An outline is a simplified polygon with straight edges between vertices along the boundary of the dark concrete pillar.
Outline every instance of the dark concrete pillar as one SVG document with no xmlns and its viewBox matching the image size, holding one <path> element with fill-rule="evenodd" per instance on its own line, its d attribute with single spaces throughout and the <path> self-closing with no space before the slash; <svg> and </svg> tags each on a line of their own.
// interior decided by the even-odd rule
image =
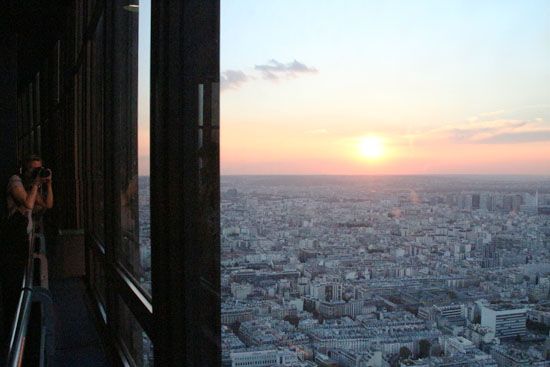
<svg viewBox="0 0 550 367">
<path fill-rule="evenodd" d="M 17 86 L 16 39 L 15 35 L 11 30 L 11 25 L 9 21 L 0 16 L 0 216 L 3 217 L 6 212 L 5 191 L 8 178 L 16 171 L 17 163 L 17 152 L 16 148 L 17 144 Z"/>
<path fill-rule="evenodd" d="M 151 217 L 153 309 L 156 329 L 154 350 L 156 364 L 164 366 L 221 366 L 220 305 L 219 170 L 219 46 L 220 0 L 160 0 L 152 2 L 151 63 Z"/>
</svg>

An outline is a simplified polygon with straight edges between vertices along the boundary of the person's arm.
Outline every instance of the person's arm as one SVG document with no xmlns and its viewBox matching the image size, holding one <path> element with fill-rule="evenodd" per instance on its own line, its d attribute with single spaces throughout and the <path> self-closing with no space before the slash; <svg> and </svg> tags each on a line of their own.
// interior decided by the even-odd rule
<svg viewBox="0 0 550 367">
<path fill-rule="evenodd" d="M 47 189 L 47 194 L 46 199 L 44 205 L 46 208 L 51 209 L 53 206 L 54 198 L 53 200 L 52 180 L 52 174 L 50 170 L 50 176 L 42 180 L 46 183 Z"/>
<path fill-rule="evenodd" d="M 10 192 L 13 198 L 18 202 L 23 205 L 28 209 L 33 209 L 38 193 L 39 183 L 38 179 L 34 181 L 30 193 L 26 192 L 22 184 L 12 185 Z"/>
</svg>

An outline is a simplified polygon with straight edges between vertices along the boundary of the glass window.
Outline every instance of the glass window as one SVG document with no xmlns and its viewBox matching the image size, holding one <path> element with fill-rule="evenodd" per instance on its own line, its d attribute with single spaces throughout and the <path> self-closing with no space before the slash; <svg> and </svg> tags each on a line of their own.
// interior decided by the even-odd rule
<svg viewBox="0 0 550 367">
<path fill-rule="evenodd" d="M 141 367 L 153 367 L 153 344 L 148 336 L 137 321 L 135 317 L 121 298 L 117 296 L 119 319 L 118 332 L 123 344 L 136 366 Z"/>
<path fill-rule="evenodd" d="M 88 249 L 88 254 L 89 268 L 90 274 L 89 274 L 93 289 L 98 297 L 97 301 L 104 307 L 106 298 L 105 291 L 105 270 L 104 255 L 98 254 L 101 250 L 95 247 L 95 242 Z"/>
<path fill-rule="evenodd" d="M 145 1 L 120 5 L 123 9 L 119 23 L 121 28 L 126 31 L 125 35 L 127 44 L 126 85 L 126 105 L 123 141 L 120 148 L 126 164 L 122 169 L 121 174 L 123 178 L 120 190 L 121 204 L 121 237 L 120 246 L 116 249 L 117 261 L 131 274 L 149 297 L 151 290 L 150 262 L 149 219 L 149 164 L 148 160 L 149 150 L 149 57 L 150 41 L 150 1 Z"/>
<path fill-rule="evenodd" d="M 60 49 L 60 45 L 61 41 L 59 39 L 55 45 L 50 55 L 50 60 L 49 64 L 50 70 L 50 93 L 51 103 L 54 104 L 59 102 L 60 80 L 60 74 L 59 70 L 60 66 L 60 56 L 61 54 Z"/>
<path fill-rule="evenodd" d="M 29 132 L 33 125 L 35 116 L 34 113 L 34 97 L 33 92 L 34 88 L 32 83 L 29 83 L 28 91 L 27 96 L 28 94 L 27 104 L 28 102 L 28 119 L 26 122 L 26 132 Z"/>
<path fill-rule="evenodd" d="M 104 25 L 103 16 L 101 16 L 98 22 L 97 27 L 92 40 L 91 54 L 91 111 L 90 115 L 91 121 L 91 160 L 92 174 L 91 172 L 92 198 L 93 232 L 102 244 L 105 240 L 104 225 L 104 144 L 103 130 L 104 122 L 103 104 L 104 52 Z"/>
<path fill-rule="evenodd" d="M 35 128 L 34 141 L 34 146 L 33 150 L 35 153 L 40 155 L 41 153 L 41 126 L 39 125 Z"/>
<path fill-rule="evenodd" d="M 76 180 L 76 196 L 78 199 L 82 200 L 81 194 L 83 191 L 83 182 L 84 173 L 82 167 L 84 146 L 85 146 L 83 123 L 83 114 L 85 97 L 83 85 L 85 75 L 83 66 L 81 64 L 74 78 L 74 115 L 72 123 L 74 124 L 75 133 L 77 139 L 75 149 L 76 153 L 75 162 L 76 168 L 75 172 L 77 173 Z M 76 221 L 76 226 L 79 227 L 82 225 L 83 209 L 83 202 L 80 200 L 76 208 L 77 212 Z"/>
<path fill-rule="evenodd" d="M 103 257 L 99 256 L 95 256 L 96 260 L 94 263 L 94 278 L 95 288 L 98 293 L 101 303 L 105 305 L 105 274 Z"/>
<path fill-rule="evenodd" d="M 41 120 L 40 105 L 41 98 L 40 97 L 40 73 L 37 73 L 35 76 L 34 91 L 33 89 L 34 95 L 34 119 L 33 124 L 35 125 L 40 124 Z"/>
<path fill-rule="evenodd" d="M 80 50 L 82 43 L 83 29 L 85 25 L 84 12 L 84 1 L 76 1 L 75 4 L 75 22 L 74 43 L 75 47 L 74 52 L 74 58 L 73 63 L 77 61 Z"/>
<path fill-rule="evenodd" d="M 143 274 L 142 286 L 149 292 L 151 292 L 151 254 L 150 231 L 150 203 L 149 199 L 150 193 L 149 179 L 150 169 L 150 58 L 150 43 L 151 21 L 150 0 L 141 0 L 139 3 L 139 25 L 138 80 L 138 162 L 139 228 L 139 240 L 141 263 Z"/>
</svg>

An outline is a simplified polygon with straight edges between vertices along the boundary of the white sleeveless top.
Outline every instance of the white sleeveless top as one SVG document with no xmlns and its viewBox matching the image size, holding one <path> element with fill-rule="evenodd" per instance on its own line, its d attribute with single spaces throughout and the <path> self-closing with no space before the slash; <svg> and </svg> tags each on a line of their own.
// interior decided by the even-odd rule
<svg viewBox="0 0 550 367">
<path fill-rule="evenodd" d="M 44 208 L 36 204 L 33 210 L 26 208 L 25 205 L 19 203 L 12 197 L 11 192 L 14 187 L 20 187 L 29 193 L 25 188 L 22 181 L 20 176 L 14 175 L 10 177 L 8 184 L 6 192 L 7 196 L 7 202 L 8 216 L 13 215 L 17 210 L 22 214 L 28 218 L 27 233 L 31 233 L 33 224 L 32 218 L 33 214 L 40 214 L 44 212 Z"/>
</svg>

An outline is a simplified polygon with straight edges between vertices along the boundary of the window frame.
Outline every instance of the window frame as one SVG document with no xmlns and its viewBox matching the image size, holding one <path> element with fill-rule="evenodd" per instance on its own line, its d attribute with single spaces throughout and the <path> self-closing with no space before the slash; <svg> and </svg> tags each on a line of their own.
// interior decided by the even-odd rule
<svg viewBox="0 0 550 367">
<path fill-rule="evenodd" d="M 220 279 L 219 106 L 219 32 L 220 0 L 202 1 L 151 0 L 151 193 L 151 270 L 152 296 L 146 293 L 131 273 L 118 261 L 115 249 L 121 242 L 121 205 L 119 191 L 124 179 L 119 168 L 124 162 L 123 146 L 128 147 L 127 117 L 136 111 L 128 111 L 134 101 L 126 94 L 128 86 L 137 82 L 137 74 L 127 73 L 128 56 L 121 52 L 127 44 L 128 33 L 121 19 L 127 16 L 123 0 L 101 1 L 87 0 L 66 5 L 64 30 L 50 50 L 44 68 L 21 88 L 17 97 L 18 119 L 18 154 L 19 158 L 38 142 L 57 142 L 53 145 L 41 147 L 56 174 L 56 204 L 55 214 L 58 228 L 84 229 L 86 280 L 103 336 L 110 341 L 111 352 L 122 365 L 133 365 L 132 357 L 117 332 L 122 301 L 154 345 L 154 363 L 160 366 L 188 366 L 221 365 Z M 103 191 L 97 192 L 93 175 L 94 159 L 101 159 L 103 168 Z M 95 35 L 102 37 L 101 54 L 96 59 Z M 103 200 L 103 217 L 95 214 L 96 200 Z M 97 225 L 102 223 L 104 236 L 97 234 Z M 98 71 L 102 86 L 95 86 Z M 130 146 L 129 154 L 136 154 L 136 147 Z"/>
</svg>

